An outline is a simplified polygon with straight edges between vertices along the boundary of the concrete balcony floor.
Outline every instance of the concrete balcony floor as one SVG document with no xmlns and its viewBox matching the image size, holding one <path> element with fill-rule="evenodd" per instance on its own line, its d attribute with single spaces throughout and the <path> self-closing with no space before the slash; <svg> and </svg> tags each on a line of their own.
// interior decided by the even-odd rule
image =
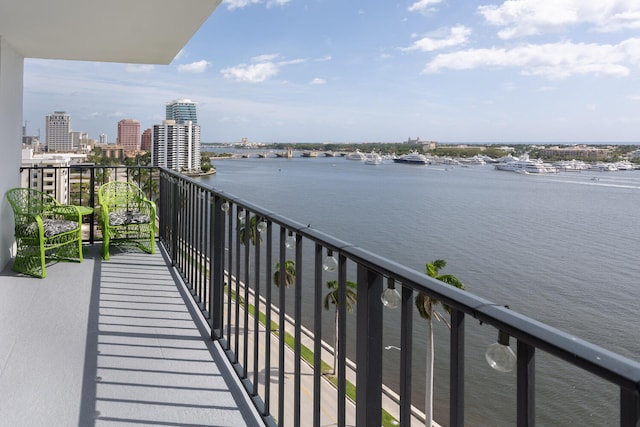
<svg viewBox="0 0 640 427">
<path fill-rule="evenodd" d="M 85 247 L 85 260 L 81 263 L 55 263 L 47 266 L 47 278 L 41 279 L 18 275 L 7 266 L 0 276 L 0 426 L 120 426 L 133 425 L 192 426 L 198 425 L 235 426 L 263 425 L 229 365 L 218 344 L 207 339 L 209 332 L 160 248 L 153 256 L 135 251 L 112 251 L 111 261 L 101 261 L 100 243 Z"/>
</svg>

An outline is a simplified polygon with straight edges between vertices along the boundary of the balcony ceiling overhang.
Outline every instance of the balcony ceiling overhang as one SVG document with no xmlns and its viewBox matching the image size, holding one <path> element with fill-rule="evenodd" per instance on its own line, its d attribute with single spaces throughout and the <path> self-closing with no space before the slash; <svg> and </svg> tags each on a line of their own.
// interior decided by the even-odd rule
<svg viewBox="0 0 640 427">
<path fill-rule="evenodd" d="M 30 0 L 0 0 L 0 37 L 25 58 L 37 58 L 151 64 L 169 64 L 221 2 L 221 0 Z"/>
</svg>

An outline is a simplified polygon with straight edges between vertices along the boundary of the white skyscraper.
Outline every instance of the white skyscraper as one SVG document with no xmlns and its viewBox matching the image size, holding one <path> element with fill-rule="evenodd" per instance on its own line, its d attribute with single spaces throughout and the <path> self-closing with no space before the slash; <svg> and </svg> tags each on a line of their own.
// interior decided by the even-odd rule
<svg viewBox="0 0 640 427">
<path fill-rule="evenodd" d="M 151 157 L 152 165 L 163 167 L 179 171 L 190 172 L 199 172 L 201 167 L 200 146 L 200 127 L 189 121 L 183 124 L 179 124 L 174 120 L 164 120 L 162 124 L 153 126 L 153 131 Z"/>
<path fill-rule="evenodd" d="M 47 151 L 52 152 L 69 152 L 73 151 L 72 137 L 71 136 L 70 116 L 64 112 L 60 111 L 57 111 L 52 114 L 46 116 L 46 137 Z"/>
</svg>

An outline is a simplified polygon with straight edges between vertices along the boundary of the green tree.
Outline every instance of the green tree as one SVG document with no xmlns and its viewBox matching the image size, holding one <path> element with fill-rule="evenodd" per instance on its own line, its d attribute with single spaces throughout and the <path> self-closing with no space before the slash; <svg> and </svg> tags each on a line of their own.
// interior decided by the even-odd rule
<svg viewBox="0 0 640 427">
<path fill-rule="evenodd" d="M 249 239 L 252 245 L 256 246 L 255 245 L 259 238 L 259 243 L 262 243 L 262 236 L 260 236 L 257 230 L 257 225 L 258 217 L 255 215 L 250 218 L 248 222 L 249 235 Z M 240 228 L 240 243 L 244 246 L 245 239 L 245 235 L 247 231 L 247 223 L 246 219 L 241 222 Z"/>
<path fill-rule="evenodd" d="M 434 360 L 433 318 L 439 321 L 442 320 L 449 326 L 445 316 L 441 312 L 435 311 L 435 307 L 439 304 L 439 301 L 421 292 L 417 296 L 415 301 L 417 309 L 421 317 L 427 320 L 428 329 L 427 334 L 427 354 L 426 377 L 425 410 L 425 426 L 431 427 L 433 419 L 433 386 L 434 378 L 433 374 Z M 438 259 L 425 265 L 425 271 L 428 276 L 453 286 L 459 289 L 464 289 L 464 284 L 456 277 L 450 274 L 439 275 L 439 273 L 446 265 L 446 260 Z M 441 304 L 448 315 L 450 312 L 450 307 L 445 304 Z"/>
<path fill-rule="evenodd" d="M 273 275 L 273 282 L 276 286 L 280 286 L 281 277 L 280 275 L 284 273 L 284 283 L 287 288 L 295 284 L 296 272 L 295 262 L 291 260 L 286 260 L 283 269 L 280 267 L 280 263 L 277 263 L 275 267 L 275 271 Z"/>
<path fill-rule="evenodd" d="M 338 318 L 339 300 L 339 288 L 338 281 L 334 280 L 325 282 L 329 291 L 325 296 L 324 301 L 324 309 L 329 310 L 331 305 L 335 306 L 334 321 L 333 366 L 332 375 L 335 375 L 337 363 L 338 339 L 339 317 Z M 352 312 L 357 299 L 357 295 L 356 291 L 357 287 L 356 283 L 347 280 L 346 285 L 346 307 L 348 312 Z"/>
</svg>

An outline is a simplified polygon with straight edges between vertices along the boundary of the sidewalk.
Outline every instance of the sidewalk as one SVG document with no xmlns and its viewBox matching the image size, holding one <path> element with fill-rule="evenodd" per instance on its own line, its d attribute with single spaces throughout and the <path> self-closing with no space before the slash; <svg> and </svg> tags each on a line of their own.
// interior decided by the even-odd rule
<svg viewBox="0 0 640 427">
<path fill-rule="evenodd" d="M 323 376 L 321 390 L 321 426 L 337 426 L 337 388 Z M 310 417 L 313 412 L 313 368 L 302 359 L 301 366 L 301 417 L 310 423 Z M 293 379 L 295 358 L 294 350 L 285 345 L 285 392 L 289 404 L 285 406 L 285 425 L 294 425 L 293 415 L 294 411 L 292 398 L 294 391 L 294 383 Z M 382 407 L 397 420 L 399 419 L 399 396 L 391 390 L 383 385 Z M 272 369 L 271 384 L 272 399 L 271 412 L 277 420 L 278 384 L 277 369 Z M 313 352 L 314 346 L 314 337 L 312 332 L 305 327 L 301 327 L 301 344 Z M 355 403 L 348 399 L 345 405 L 346 425 L 355 427 Z M 271 366 L 277 366 L 279 338 L 276 334 L 270 332 L 271 346 Z M 322 360 L 331 366 L 333 365 L 333 348 L 327 343 L 322 340 Z M 347 359 L 346 380 L 354 385 L 356 384 L 356 364 Z M 410 426 L 424 426 L 424 414 L 414 408 Z M 265 351 L 265 338 L 266 330 L 264 325 L 260 324 L 259 329 L 259 350 L 262 356 Z M 249 315 L 249 354 L 252 354 L 254 335 L 254 321 L 253 316 Z M 293 337 L 295 334 L 295 324 L 291 316 L 285 315 L 286 322 L 285 331 Z M 279 310 L 273 307 L 271 317 L 273 322 L 278 323 L 279 317 Z M 259 309 L 261 313 L 266 313 L 266 306 L 262 297 Z M 244 327 L 244 312 L 240 306 L 240 327 Z M 263 356 L 259 362 L 259 372 L 264 373 Z M 253 369 L 249 365 L 248 370 L 248 378 L 252 381 Z M 249 288 L 250 298 L 249 304 L 254 302 L 253 291 Z M 260 382 L 264 387 L 264 375 L 260 375 Z M 232 278 L 233 289 L 235 290 L 235 282 Z M 433 422 L 434 426 L 438 427 L 438 423 Z M 235 311 L 235 303 L 231 309 Z M 242 356 L 238 354 L 240 361 Z"/>
</svg>

